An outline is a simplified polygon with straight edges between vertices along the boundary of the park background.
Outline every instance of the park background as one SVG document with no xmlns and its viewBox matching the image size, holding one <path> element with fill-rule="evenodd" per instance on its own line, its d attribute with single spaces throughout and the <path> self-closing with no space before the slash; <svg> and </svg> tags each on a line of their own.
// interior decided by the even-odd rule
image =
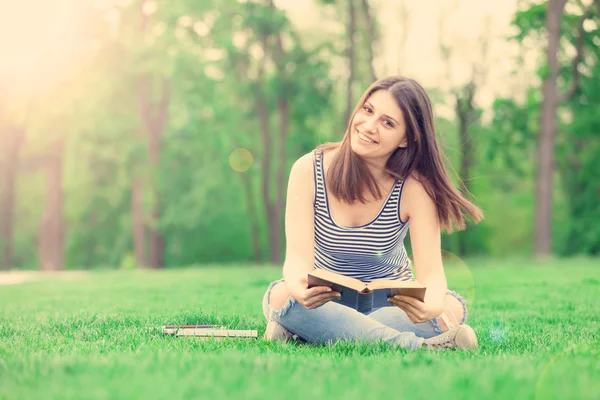
<svg viewBox="0 0 600 400">
<path fill-rule="evenodd" d="M 0 130 L 2 139 L 0 193 L 0 245 L 3 269 L 164 268 L 208 263 L 281 264 L 285 246 L 283 220 L 288 172 L 295 160 L 322 142 L 341 140 L 350 113 L 362 92 L 377 78 L 395 73 L 415 78 L 427 88 L 435 104 L 437 127 L 447 158 L 485 213 L 485 220 L 465 232 L 444 236 L 444 249 L 459 256 L 509 257 L 595 255 L 600 252 L 599 201 L 600 143 L 598 109 L 598 12 L 593 1 L 567 2 L 547 54 L 546 3 L 519 1 L 293 1 L 144 1 L 70 1 L 16 3 L 2 17 L 0 103 Z"/>
<path fill-rule="evenodd" d="M 0 0 L 0 272 L 0 316 L 0 398 L 270 398 L 364 398 L 366 386 L 373 397 L 433 398 L 441 393 L 450 398 L 598 398 L 600 377 L 599 358 L 600 216 L 600 0 L 201 0 Z M 283 220 L 288 173 L 295 160 L 319 144 L 340 139 L 360 94 L 378 77 L 400 74 L 419 80 L 433 99 L 437 130 L 450 165 L 485 213 L 485 220 L 463 232 L 443 235 L 443 252 L 449 286 L 467 298 L 470 324 L 478 335 L 480 348 L 472 352 L 412 352 L 376 344 L 316 347 L 264 342 L 180 340 L 162 335 L 160 325 L 210 323 L 264 332 L 265 322 L 260 305 L 267 284 L 280 277 L 285 245 Z"/>
</svg>

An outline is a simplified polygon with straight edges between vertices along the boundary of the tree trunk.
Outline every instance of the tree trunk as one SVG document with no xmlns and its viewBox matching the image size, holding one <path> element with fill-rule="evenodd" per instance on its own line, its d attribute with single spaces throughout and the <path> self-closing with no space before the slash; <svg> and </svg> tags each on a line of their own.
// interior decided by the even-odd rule
<svg viewBox="0 0 600 400">
<path fill-rule="evenodd" d="M 244 192 L 245 201 L 247 207 L 250 238 L 253 255 L 253 260 L 258 263 L 260 262 L 264 262 L 264 257 L 261 246 L 258 210 L 255 199 L 255 195 L 251 176 L 249 172 L 239 174 Z M 236 73 L 241 77 L 247 76 L 247 72 L 249 68 L 249 64 L 248 56 L 239 55 L 234 64 Z M 244 102 L 240 100 L 238 104 L 241 110 L 244 106 Z M 249 139 L 254 142 L 254 137 Z M 274 6 L 271 2 L 271 6 L 274 7 Z"/>
<path fill-rule="evenodd" d="M 288 81 L 288 76 L 285 69 L 284 50 L 281 35 L 277 34 L 275 37 L 275 42 L 274 60 L 276 64 L 281 83 L 278 91 L 277 102 L 279 122 L 279 128 L 277 142 L 278 143 L 275 187 L 276 193 L 276 199 L 274 212 L 275 216 L 273 230 L 277 232 L 277 239 L 274 243 L 275 249 L 272 262 L 276 265 L 280 265 L 283 261 L 282 252 L 282 240 L 285 236 L 284 227 L 284 209 L 286 190 L 285 180 L 286 162 L 286 152 L 289 124 L 289 103 L 286 96 L 286 85 Z"/>
<path fill-rule="evenodd" d="M 2 208 L 0 210 L 0 236 L 3 246 L 0 247 L 3 255 L 1 269 L 8 270 L 12 267 L 14 262 L 13 257 L 13 230 L 14 214 L 18 168 L 20 155 L 20 151 L 25 135 L 25 129 L 7 126 L 5 133 L 7 147 L 6 158 L 0 170 L 0 183 L 3 186 L 0 192 L 0 203 Z"/>
<path fill-rule="evenodd" d="M 153 207 L 152 214 L 153 224 L 150 231 L 150 243 L 151 247 L 150 260 L 150 266 L 155 269 L 162 268 L 164 265 L 164 246 L 165 248 L 164 238 L 157 224 L 159 223 L 161 214 L 160 213 L 160 204 L 157 198 Z"/>
<path fill-rule="evenodd" d="M 470 191 L 470 174 L 473 162 L 474 151 L 471 130 L 471 126 L 475 121 L 476 116 L 473 101 L 475 93 L 475 84 L 471 82 L 464 87 L 462 91 L 456 94 L 456 114 L 458 118 L 461 149 L 461 157 L 459 175 L 467 191 Z M 465 256 L 469 250 L 468 246 L 469 238 L 463 233 L 457 235 L 458 245 L 458 252 L 460 256 Z"/>
<path fill-rule="evenodd" d="M 137 267 L 141 268 L 145 268 L 149 265 L 146 253 L 146 232 L 143 203 L 144 201 L 145 183 L 141 176 L 145 157 L 137 157 L 134 161 L 132 172 L 131 207 L 134 251 Z M 144 115 L 147 113 L 148 79 L 146 75 L 142 74 L 139 78 L 137 90 L 138 112 L 140 116 L 140 126 L 137 132 L 137 137 L 141 143 L 146 143 L 147 140 L 144 127 L 145 119 Z M 140 23 L 139 36 L 140 43 L 144 41 L 147 23 L 147 18 L 143 10 L 143 2 L 139 2 L 139 9 Z M 148 57 L 142 56 L 144 62 Z"/>
<path fill-rule="evenodd" d="M 46 186 L 45 207 L 40 226 L 39 233 L 39 252 L 41 268 L 48 271 L 56 271 L 64 269 L 64 246 L 65 226 L 63 214 L 62 168 L 64 142 L 59 142 L 54 147 L 52 152 L 47 159 L 46 170 Z"/>
<path fill-rule="evenodd" d="M 160 194 L 158 188 L 158 178 L 156 173 L 159 167 L 162 137 L 166 121 L 168 108 L 170 100 L 170 92 L 167 80 L 161 80 L 160 93 L 160 100 L 158 104 L 154 104 L 151 100 L 151 87 L 154 81 L 153 76 L 147 73 L 143 73 L 139 76 L 138 89 L 138 103 L 141 126 L 139 137 L 147 146 L 150 163 L 154 177 L 150 183 L 153 196 L 152 210 L 150 214 L 151 222 L 148 228 L 150 241 L 150 259 L 148 264 L 145 253 L 146 228 L 144 224 L 143 197 L 146 183 L 138 175 L 134 175 L 134 186 L 132 196 L 132 212 L 134 216 L 134 240 L 136 257 L 138 265 L 144 267 L 161 268 L 164 264 L 164 239 L 160 230 L 161 206 Z M 143 2 L 140 2 L 140 41 L 144 41 L 149 20 L 143 10 Z M 139 174 L 141 165 L 147 165 L 145 156 L 143 160 L 135 160 L 138 164 L 136 170 Z M 142 61 L 148 62 L 146 55 L 142 55 Z"/>
<path fill-rule="evenodd" d="M 277 217 L 274 212 L 275 208 L 271 200 L 270 193 L 270 188 L 271 184 L 270 180 L 271 162 L 272 156 L 271 137 L 268 116 L 262 93 L 259 93 L 261 87 L 257 87 L 256 99 L 255 100 L 257 112 L 261 126 L 263 149 L 262 161 L 261 165 L 262 169 L 261 173 L 262 177 L 261 182 L 261 193 L 265 210 L 265 214 L 267 222 L 269 243 L 269 261 L 273 263 L 277 263 L 278 256 L 279 233 L 279 229 L 274 229 L 277 225 Z"/>
<path fill-rule="evenodd" d="M 282 245 L 284 234 L 284 215 L 285 191 L 284 173 L 286 169 L 286 151 L 287 133 L 289 121 L 289 109 L 287 100 L 282 96 L 286 96 L 282 93 L 277 101 L 280 121 L 280 125 L 278 141 L 279 147 L 277 153 L 277 158 L 278 164 L 276 170 L 276 200 L 274 213 L 275 217 L 273 221 L 276 240 L 273 243 L 274 248 L 272 262 L 278 265 L 283 262 L 282 255 Z"/>
<path fill-rule="evenodd" d="M 378 43 L 378 39 L 376 36 L 374 19 L 372 18 L 369 5 L 368 0 L 361 0 L 361 3 L 364 17 L 367 28 L 368 41 L 367 46 L 369 61 L 370 84 L 376 81 L 376 75 L 374 67 L 374 47 Z"/>
<path fill-rule="evenodd" d="M 556 135 L 556 111 L 558 103 L 558 95 L 556 85 L 559 72 L 558 59 L 558 53 L 560 34 L 560 23 L 566 0 L 549 0 L 546 16 L 546 26 L 548 42 L 546 52 L 548 67 L 548 74 L 543 82 L 542 95 L 543 95 L 541 121 L 541 127 L 538 144 L 538 162 L 537 171 L 534 255 L 539 258 L 548 257 L 551 253 L 552 205 L 555 139 Z"/>
<path fill-rule="evenodd" d="M 161 204 L 157 172 L 160 167 L 160 160 L 162 137 L 166 121 L 169 102 L 169 87 L 167 82 L 163 81 L 161 88 L 161 99 L 159 104 L 155 106 L 151 105 L 149 101 L 147 90 L 143 99 L 142 116 L 148 140 L 149 153 L 154 177 L 153 193 L 154 201 L 151 215 L 152 219 L 150 230 L 150 266 L 156 269 L 164 266 L 164 238 L 160 230 Z"/>
<path fill-rule="evenodd" d="M 253 256 L 255 262 L 263 262 L 263 256 L 260 244 L 260 230 L 259 232 L 257 209 L 255 201 L 251 178 L 248 173 L 243 173 L 239 176 L 242 182 L 245 198 L 249 219 L 250 237 Z"/>
<path fill-rule="evenodd" d="M 462 151 L 460 169 L 460 176 L 467 191 L 470 191 L 470 174 L 472 163 L 473 153 L 472 138 L 470 130 L 468 115 L 461 115 L 459 118 L 459 126 L 461 145 Z"/>
<path fill-rule="evenodd" d="M 258 72 L 257 83 L 255 93 L 255 105 L 261 128 L 261 133 L 263 149 L 262 160 L 261 165 L 262 169 L 261 173 L 262 177 L 261 182 L 261 194 L 265 208 L 265 215 L 268 229 L 269 251 L 269 261 L 275 265 L 279 264 L 281 256 L 281 243 L 280 218 L 276 212 L 277 204 L 271 200 L 271 171 L 272 167 L 271 162 L 273 158 L 272 138 L 266 101 L 262 87 L 263 85 L 264 65 L 260 64 Z M 268 36 L 263 36 L 262 43 L 265 55 L 269 54 L 268 43 Z"/>
<path fill-rule="evenodd" d="M 476 88 L 474 83 L 470 82 L 465 86 L 463 91 L 456 99 L 456 111 L 459 121 L 459 129 L 461 148 L 460 177 L 464 184 L 466 189 L 470 191 L 470 176 L 473 160 L 474 151 L 471 130 L 471 126 L 476 120 L 476 111 L 473 102 Z"/>
<path fill-rule="evenodd" d="M 146 235 L 144 223 L 143 200 L 144 193 L 143 184 L 141 179 L 134 171 L 134 176 L 132 184 L 131 202 L 132 224 L 134 244 L 134 250 L 137 266 L 144 269 L 148 264 L 145 251 Z"/>
<path fill-rule="evenodd" d="M 356 20 L 354 0 L 348 0 L 348 16 L 349 14 L 347 29 L 348 45 L 346 51 L 346 55 L 349 67 L 349 73 L 347 83 L 347 90 L 346 109 L 343 124 L 343 126 L 348 126 L 351 114 L 354 108 L 353 93 L 353 85 L 355 78 L 355 47 L 354 38 L 356 30 Z"/>
<path fill-rule="evenodd" d="M 279 124 L 278 135 L 274 141 L 277 145 L 275 163 L 275 201 L 271 201 L 271 175 L 273 150 L 271 144 L 274 139 L 271 134 L 269 114 L 267 110 L 267 103 L 262 90 L 264 70 L 263 64 L 259 67 L 255 100 L 255 105 L 260 123 L 263 142 L 262 177 L 262 196 L 265 207 L 265 213 L 267 220 L 270 254 L 269 261 L 275 265 L 280 265 L 282 261 L 282 237 L 284 237 L 283 222 L 283 211 L 285 200 L 285 187 L 286 151 L 289 122 L 289 105 L 286 95 L 287 75 L 285 67 L 284 50 L 281 35 L 277 33 L 271 35 L 263 35 L 262 44 L 265 55 L 269 54 L 269 36 L 275 40 L 272 57 L 278 72 L 280 85 L 278 89 L 276 100 L 279 118 Z M 271 9 L 275 9 L 274 2 L 270 0 L 268 4 Z"/>
<path fill-rule="evenodd" d="M 98 240 L 94 234 L 90 235 L 87 244 L 87 250 L 85 260 L 85 268 L 91 269 L 98 264 L 99 257 L 98 252 Z M 99 224 L 97 211 L 93 210 L 88 218 L 88 227 L 91 232 L 96 232 Z"/>
</svg>

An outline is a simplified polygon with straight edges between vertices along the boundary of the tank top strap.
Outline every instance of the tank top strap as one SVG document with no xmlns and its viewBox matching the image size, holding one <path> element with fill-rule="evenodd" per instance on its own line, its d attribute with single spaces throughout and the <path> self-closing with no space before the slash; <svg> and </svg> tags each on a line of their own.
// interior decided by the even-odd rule
<svg viewBox="0 0 600 400">
<path fill-rule="evenodd" d="M 401 195 L 403 184 L 403 180 L 396 180 L 393 187 L 388 200 L 385 206 L 386 211 L 394 214 L 398 218 L 400 218 L 399 209 Z"/>
<path fill-rule="evenodd" d="M 314 174 L 315 194 L 314 203 L 315 207 L 325 207 L 326 204 L 325 199 L 324 174 L 323 167 L 323 149 L 314 149 Z"/>
</svg>

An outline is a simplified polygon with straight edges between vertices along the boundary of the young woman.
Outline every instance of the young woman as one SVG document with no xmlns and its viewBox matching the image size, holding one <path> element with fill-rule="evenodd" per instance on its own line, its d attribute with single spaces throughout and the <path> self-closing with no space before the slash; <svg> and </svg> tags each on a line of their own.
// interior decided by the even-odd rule
<svg viewBox="0 0 600 400">
<path fill-rule="evenodd" d="M 288 340 L 293 338 L 313 343 L 327 343 L 339 340 L 385 341 L 406 348 L 477 347 L 477 339 L 472 329 L 464 323 L 467 316 L 465 301 L 460 295 L 448 289 L 441 256 L 441 230 L 464 229 L 466 214 L 478 223 L 483 214 L 453 186 L 443 163 L 435 132 L 431 102 L 424 89 L 414 80 L 401 77 L 388 77 L 372 84 L 362 96 L 349 122 L 348 128 L 341 142 L 322 145 L 296 161 L 290 173 L 287 196 L 285 223 L 286 231 L 286 253 L 282 279 L 271 283 L 263 299 L 263 312 L 268 321 L 265 338 L 269 340 Z M 321 268 L 356 278 L 364 282 L 380 279 L 413 280 L 411 264 L 403 244 L 409 225 L 416 280 L 427 288 L 424 302 L 405 296 L 390 297 L 391 307 L 383 307 L 364 313 L 331 301 L 341 295 L 327 287 L 307 287 L 307 274 L 315 268 Z"/>
</svg>

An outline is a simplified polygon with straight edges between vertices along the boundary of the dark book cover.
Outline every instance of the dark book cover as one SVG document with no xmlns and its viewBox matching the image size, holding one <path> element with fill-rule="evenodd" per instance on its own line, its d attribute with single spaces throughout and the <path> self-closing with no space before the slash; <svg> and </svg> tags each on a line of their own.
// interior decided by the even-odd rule
<svg viewBox="0 0 600 400">
<path fill-rule="evenodd" d="M 387 301 L 387 299 L 392 296 L 392 289 L 379 289 L 366 293 L 362 293 L 350 288 L 340 286 L 336 289 L 332 289 L 341 293 L 341 298 L 333 301 L 352 308 L 362 313 L 369 312 L 373 309 L 390 306 L 395 306 Z"/>
<path fill-rule="evenodd" d="M 426 288 L 415 281 L 385 280 L 376 280 L 366 284 L 356 279 L 345 276 L 329 271 L 321 269 L 317 269 L 308 274 L 308 287 L 321 286 L 326 286 L 330 287 L 335 291 L 341 293 L 341 298 L 333 301 L 357 310 L 363 313 L 368 312 L 375 308 L 395 306 L 388 302 L 388 298 L 394 295 L 400 294 L 412 297 L 423 302 Z"/>
</svg>

